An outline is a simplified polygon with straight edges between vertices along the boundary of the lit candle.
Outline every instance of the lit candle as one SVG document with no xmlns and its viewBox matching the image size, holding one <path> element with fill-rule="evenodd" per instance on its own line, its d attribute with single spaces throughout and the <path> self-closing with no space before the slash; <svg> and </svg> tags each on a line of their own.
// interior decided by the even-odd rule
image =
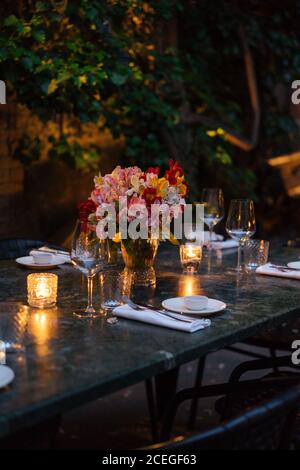
<svg viewBox="0 0 300 470">
<path fill-rule="evenodd" d="M 5 363 L 6 365 L 6 351 L 5 342 L 0 340 L 0 364 L 4 365 Z"/>
<path fill-rule="evenodd" d="M 48 273 L 34 273 L 27 276 L 27 284 L 28 302 L 30 306 L 38 308 L 50 308 L 55 306 L 57 298 L 57 291 L 58 277 L 56 274 Z"/>
<path fill-rule="evenodd" d="M 198 271 L 200 263 L 202 256 L 202 247 L 199 245 L 190 244 L 180 245 L 180 257 L 182 266 L 186 272 L 187 271 L 193 273 Z"/>
</svg>

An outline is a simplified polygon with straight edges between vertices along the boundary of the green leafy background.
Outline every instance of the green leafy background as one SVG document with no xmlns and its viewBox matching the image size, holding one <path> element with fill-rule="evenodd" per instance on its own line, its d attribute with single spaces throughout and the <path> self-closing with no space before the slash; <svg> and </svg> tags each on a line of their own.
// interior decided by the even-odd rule
<svg viewBox="0 0 300 470">
<path fill-rule="evenodd" d="M 290 91 L 291 82 L 300 76 L 299 32 L 300 8 L 298 0 L 283 3 L 274 1 L 262 2 L 251 0 L 238 2 L 219 0 L 183 1 L 163 0 L 146 2 L 135 0 L 102 0 L 3 2 L 1 7 L 0 64 L 0 75 L 17 94 L 18 101 L 24 104 L 45 123 L 61 113 L 81 123 L 95 122 L 100 132 L 107 128 L 115 139 L 122 137 L 125 141 L 119 156 L 121 164 L 156 165 L 166 166 L 171 154 L 164 136 L 168 136 L 186 170 L 191 187 L 191 197 L 198 197 L 201 187 L 213 184 L 223 186 L 228 196 L 247 195 L 271 205 L 276 203 L 279 179 L 265 163 L 269 157 L 290 152 L 297 148 L 298 130 L 287 106 L 283 109 L 279 106 L 275 91 L 278 83 Z M 181 107 L 187 104 L 194 113 L 203 113 L 244 134 L 249 134 L 252 119 L 242 52 L 237 31 L 240 24 L 243 25 L 254 59 L 262 111 L 262 121 L 258 146 L 254 151 L 245 152 L 228 143 L 218 133 L 212 137 L 209 128 L 199 124 L 190 128 L 181 122 Z M 101 155 L 96 147 L 70 142 L 66 134 L 62 131 L 59 137 L 50 137 L 49 158 L 62 160 L 74 168 L 84 170 L 101 166 Z M 22 138 L 17 155 L 28 165 L 39 159 L 42 143 L 28 135 Z"/>
</svg>

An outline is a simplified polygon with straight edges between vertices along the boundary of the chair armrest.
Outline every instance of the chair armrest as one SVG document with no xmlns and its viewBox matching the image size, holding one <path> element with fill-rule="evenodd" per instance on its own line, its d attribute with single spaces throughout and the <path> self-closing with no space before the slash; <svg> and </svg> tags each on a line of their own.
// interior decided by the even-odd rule
<svg viewBox="0 0 300 470">
<path fill-rule="evenodd" d="M 249 371 L 253 371 L 267 369 L 277 367 L 282 367 L 286 366 L 287 367 L 292 366 L 291 361 L 291 356 L 282 356 L 284 357 L 272 358 L 267 358 L 248 361 L 242 363 L 237 366 L 233 371 L 229 379 L 229 383 L 237 383 L 240 379 L 242 375 Z"/>
<path fill-rule="evenodd" d="M 169 441 L 173 424 L 178 408 L 184 401 L 196 398 L 205 398 L 213 396 L 227 395 L 231 393 L 241 393 L 245 391 L 256 390 L 260 391 L 274 386 L 287 385 L 294 384 L 300 382 L 300 374 L 299 377 L 295 376 L 290 376 L 278 378 L 266 378 L 258 381 L 256 380 L 248 380 L 236 383 L 225 383 L 200 387 L 202 388 L 194 388 L 184 389 L 178 392 L 170 403 L 164 416 L 161 433 L 160 441 Z"/>
</svg>

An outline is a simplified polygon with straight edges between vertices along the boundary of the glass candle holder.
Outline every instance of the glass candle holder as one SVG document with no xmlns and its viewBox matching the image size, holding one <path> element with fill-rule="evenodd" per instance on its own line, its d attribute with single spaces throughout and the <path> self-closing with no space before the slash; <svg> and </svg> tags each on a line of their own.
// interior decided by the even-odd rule
<svg viewBox="0 0 300 470">
<path fill-rule="evenodd" d="M 99 278 L 100 282 L 101 300 L 101 308 L 105 310 L 112 310 L 116 307 L 122 304 L 122 286 L 123 278 L 122 274 L 119 270 L 106 268 L 105 272 L 100 274 Z"/>
<path fill-rule="evenodd" d="M 268 261 L 269 245 L 270 245 L 269 241 L 252 239 L 245 242 L 244 247 L 244 258 L 245 266 L 247 271 L 255 271 L 258 267 L 267 263 Z"/>
<path fill-rule="evenodd" d="M 183 268 L 184 272 L 192 273 L 196 273 L 198 271 L 200 264 L 202 256 L 202 248 L 200 245 L 188 244 L 189 243 L 180 246 L 180 254 L 181 264 Z"/>
<path fill-rule="evenodd" d="M 34 273 L 27 276 L 27 285 L 28 303 L 31 307 L 40 308 L 50 308 L 56 306 L 57 295 L 58 275 L 51 273 Z"/>
<path fill-rule="evenodd" d="M 0 341 L 0 365 L 5 365 L 6 363 L 6 351 L 5 342 L 1 340 Z"/>
</svg>

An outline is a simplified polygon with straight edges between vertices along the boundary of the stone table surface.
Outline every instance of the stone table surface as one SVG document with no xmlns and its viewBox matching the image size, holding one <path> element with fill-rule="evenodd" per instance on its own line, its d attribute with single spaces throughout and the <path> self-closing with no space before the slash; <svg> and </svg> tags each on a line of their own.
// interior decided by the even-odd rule
<svg viewBox="0 0 300 470">
<path fill-rule="evenodd" d="M 25 309 L 28 313 L 25 354 L 7 354 L 7 364 L 15 371 L 15 379 L 10 386 L 0 391 L 0 436 L 5 436 L 25 426 L 29 426 L 104 395 L 168 370 L 244 339 L 300 314 L 300 281 L 251 274 L 239 276 L 231 269 L 236 264 L 236 253 L 224 253 L 222 259 L 214 255 L 204 257 L 198 275 L 186 275 L 181 272 L 177 247 L 164 245 L 158 254 L 156 287 L 142 289 L 133 288 L 132 294 L 135 299 L 157 304 L 161 300 L 169 297 L 199 293 L 225 301 L 228 309 L 212 317 L 212 325 L 207 329 L 191 334 L 121 319 L 114 325 L 109 325 L 103 316 L 91 320 L 74 317 L 73 309 L 86 304 L 86 292 L 85 283 L 81 274 L 70 266 L 65 265 L 55 271 L 59 277 L 58 307 L 50 310 Z M 0 266 L 0 316 L 9 316 L 26 304 L 26 277 L 29 272 L 19 267 L 12 261 L 1 261 Z M 272 262 L 286 262 L 299 259 L 300 250 L 278 247 L 271 251 Z M 94 303 L 100 305 L 100 282 L 97 277 L 95 284 Z"/>
</svg>

